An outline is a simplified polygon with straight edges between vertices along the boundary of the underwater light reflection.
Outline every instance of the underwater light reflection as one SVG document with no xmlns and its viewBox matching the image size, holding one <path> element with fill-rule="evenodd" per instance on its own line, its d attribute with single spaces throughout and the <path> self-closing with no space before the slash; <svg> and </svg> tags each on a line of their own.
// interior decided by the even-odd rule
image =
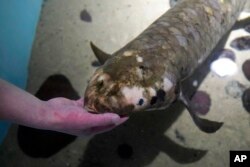
<svg viewBox="0 0 250 167">
<path fill-rule="evenodd" d="M 213 72 L 220 77 L 232 76 L 232 75 L 236 74 L 236 73 L 238 70 L 238 68 L 235 62 L 228 58 L 220 58 L 216 60 L 211 64 L 210 68 L 212 72 Z"/>
</svg>

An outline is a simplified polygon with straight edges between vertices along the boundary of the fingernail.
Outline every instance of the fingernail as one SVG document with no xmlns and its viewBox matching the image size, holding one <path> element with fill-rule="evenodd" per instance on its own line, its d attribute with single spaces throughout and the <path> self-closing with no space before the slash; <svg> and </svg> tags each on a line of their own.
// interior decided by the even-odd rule
<svg viewBox="0 0 250 167">
<path fill-rule="evenodd" d="M 114 123 L 116 125 L 120 124 L 120 117 L 118 115 L 114 115 L 112 118 L 112 123 Z"/>
</svg>

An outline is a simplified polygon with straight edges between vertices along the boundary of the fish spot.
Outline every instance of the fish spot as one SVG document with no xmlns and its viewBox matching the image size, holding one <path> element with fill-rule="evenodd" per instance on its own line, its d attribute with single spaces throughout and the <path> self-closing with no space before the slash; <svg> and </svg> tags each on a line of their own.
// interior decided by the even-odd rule
<svg viewBox="0 0 250 167">
<path fill-rule="evenodd" d="M 138 105 L 142 106 L 144 102 L 145 101 L 141 98 L 142 99 L 139 99 Z"/>
<path fill-rule="evenodd" d="M 92 22 L 92 18 L 88 11 L 85 9 L 81 11 L 80 15 L 80 19 L 83 21 L 88 22 Z"/>
<path fill-rule="evenodd" d="M 154 105 L 157 101 L 158 98 L 156 97 L 158 96 L 154 96 L 151 98 L 150 105 Z"/>
<path fill-rule="evenodd" d="M 105 79 L 105 75 L 100 75 L 97 80 L 98 81 L 103 81 Z"/>
<path fill-rule="evenodd" d="M 143 79 L 143 70 L 140 68 L 136 68 L 136 72 L 140 79 Z"/>
<path fill-rule="evenodd" d="M 187 39 L 184 37 L 180 35 L 176 35 L 176 39 L 177 39 L 180 45 L 181 46 L 185 48 L 186 48 L 187 44 Z"/>
<path fill-rule="evenodd" d="M 137 62 L 141 62 L 139 63 L 143 62 L 143 58 L 137 55 L 136 58 Z"/>
<path fill-rule="evenodd" d="M 139 100 L 142 96 L 143 98 L 143 93 L 144 89 L 140 87 L 123 87 L 121 90 L 121 92 L 125 98 L 128 104 L 131 104 L 136 105 L 138 102 L 138 98 Z"/>
<path fill-rule="evenodd" d="M 133 55 L 133 51 L 126 51 L 122 54 L 125 56 L 132 56 Z"/>
<path fill-rule="evenodd" d="M 199 59 L 198 60 L 198 64 L 201 64 L 203 61 L 203 59 L 201 58 Z"/>
<path fill-rule="evenodd" d="M 145 80 L 150 78 L 154 75 L 153 71 L 149 68 L 144 66 L 139 66 L 139 68 L 142 73 L 143 79 L 145 79 Z"/>
<path fill-rule="evenodd" d="M 168 78 L 164 78 L 163 81 L 164 85 L 163 83 L 164 89 L 165 91 L 169 91 L 173 86 L 173 84 Z"/>
<path fill-rule="evenodd" d="M 164 45 L 163 44 L 162 49 L 166 50 L 164 49 L 167 49 L 167 47 L 168 46 Z"/>
<path fill-rule="evenodd" d="M 164 90 L 160 89 L 157 91 L 157 96 L 160 101 L 164 101 L 165 100 L 165 96 L 166 94 Z"/>
<path fill-rule="evenodd" d="M 140 78 L 141 79 L 145 79 L 149 77 L 150 77 L 150 72 L 144 67 L 146 66 L 138 66 L 140 67 L 136 69 L 136 71 L 138 75 Z"/>
<path fill-rule="evenodd" d="M 166 27 L 170 26 L 170 24 L 165 20 L 161 20 L 163 21 L 159 21 L 157 22 L 158 24 L 163 26 Z"/>
<path fill-rule="evenodd" d="M 197 87 L 198 85 L 198 81 L 196 80 L 194 80 L 192 84 L 194 86 L 192 87 Z"/>
<path fill-rule="evenodd" d="M 178 35 L 182 35 L 181 31 L 178 29 L 174 27 L 170 27 L 169 30 L 173 33 L 171 34 Z"/>
<path fill-rule="evenodd" d="M 150 86 L 147 90 L 150 96 L 156 96 L 156 92 L 155 89 L 154 89 L 151 87 Z"/>
<path fill-rule="evenodd" d="M 213 15 L 213 11 L 210 7 L 206 6 L 203 7 L 205 11 L 208 15 Z"/>
</svg>

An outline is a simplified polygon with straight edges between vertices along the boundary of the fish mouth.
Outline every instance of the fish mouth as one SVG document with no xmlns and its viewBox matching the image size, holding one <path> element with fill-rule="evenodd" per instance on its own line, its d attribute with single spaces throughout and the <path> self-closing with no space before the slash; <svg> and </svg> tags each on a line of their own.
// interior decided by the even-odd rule
<svg viewBox="0 0 250 167">
<path fill-rule="evenodd" d="M 91 113 L 99 114 L 104 113 L 115 113 L 119 115 L 126 115 L 126 114 L 131 112 L 134 110 L 134 106 L 132 104 L 128 104 L 128 103 L 125 98 L 120 96 L 114 95 L 115 94 L 109 95 L 109 94 L 111 90 L 109 90 L 114 87 L 112 85 L 112 87 L 108 89 L 104 89 L 107 90 L 104 92 L 97 87 L 94 79 L 93 83 L 89 84 L 85 91 L 84 98 L 84 109 Z"/>
<path fill-rule="evenodd" d="M 84 101 L 84 109 L 88 111 L 89 112 L 93 113 L 97 113 L 97 111 L 95 107 L 88 102 L 87 98 L 85 98 Z"/>
<path fill-rule="evenodd" d="M 134 110 L 134 107 L 135 106 L 126 104 L 128 105 L 121 106 L 117 108 L 118 107 L 113 106 L 106 101 L 104 99 L 106 98 L 101 98 L 100 96 L 98 97 L 94 97 L 96 98 L 90 97 L 85 97 L 84 102 L 84 107 L 88 112 L 98 114 L 110 112 L 108 113 L 115 113 L 119 115 L 127 115 Z"/>
<path fill-rule="evenodd" d="M 88 112 L 93 113 L 99 113 L 112 112 L 112 108 L 111 107 L 107 107 L 109 106 L 107 102 L 105 97 L 99 95 L 99 96 L 95 94 L 94 95 L 92 94 L 86 94 L 85 98 L 84 99 L 84 107 Z"/>
<path fill-rule="evenodd" d="M 94 100 L 89 100 L 89 98 L 87 97 L 85 97 L 84 102 L 84 107 L 88 112 L 93 113 L 102 113 L 101 110 L 100 110 L 96 107 L 97 105 L 97 100 L 95 97 Z"/>
<path fill-rule="evenodd" d="M 91 113 L 98 113 L 98 111 L 93 107 L 85 104 L 84 107 L 84 109 Z"/>
</svg>

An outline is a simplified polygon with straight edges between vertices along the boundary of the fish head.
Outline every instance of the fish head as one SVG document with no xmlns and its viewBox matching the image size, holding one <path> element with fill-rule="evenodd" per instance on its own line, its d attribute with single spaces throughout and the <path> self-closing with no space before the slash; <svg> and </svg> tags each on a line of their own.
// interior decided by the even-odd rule
<svg viewBox="0 0 250 167">
<path fill-rule="evenodd" d="M 102 66 L 97 69 L 91 78 L 86 89 L 84 99 L 85 109 L 90 112 L 96 113 L 111 112 L 116 113 L 120 115 L 126 115 L 133 112 L 142 111 L 149 109 L 158 108 L 168 105 L 176 98 L 175 87 L 175 82 L 172 77 L 164 75 L 164 68 L 157 67 L 153 65 L 152 61 L 143 62 L 143 58 L 137 54 L 129 56 L 117 56 L 113 57 L 105 62 Z"/>
<path fill-rule="evenodd" d="M 94 74 L 91 78 L 85 92 L 84 102 L 84 106 L 87 111 L 94 113 L 112 112 L 123 113 L 122 110 L 126 109 L 125 108 L 125 104 L 121 102 L 120 98 L 119 89 L 120 86 L 117 80 L 113 80 L 109 73 L 104 72 L 102 67 L 97 70 L 96 70 Z"/>
</svg>

